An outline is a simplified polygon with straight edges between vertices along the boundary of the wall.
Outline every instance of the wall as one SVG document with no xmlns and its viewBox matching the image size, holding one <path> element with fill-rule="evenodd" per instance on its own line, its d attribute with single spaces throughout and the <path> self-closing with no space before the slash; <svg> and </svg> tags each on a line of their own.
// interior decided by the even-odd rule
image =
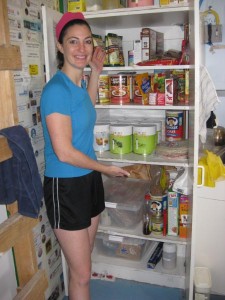
<svg viewBox="0 0 225 300">
<path fill-rule="evenodd" d="M 220 0 L 204 0 L 200 2 L 201 4 L 201 12 L 207 10 L 211 5 L 213 10 L 215 10 L 219 15 L 220 20 L 220 24 L 222 24 L 222 42 L 216 43 L 212 45 L 205 44 L 205 64 L 210 74 L 215 85 L 217 92 L 218 90 L 218 95 L 221 102 L 217 105 L 214 112 L 217 117 L 218 124 L 225 127 L 225 71 L 224 73 L 225 65 L 225 25 L 224 27 L 225 21 L 225 2 Z"/>
<path fill-rule="evenodd" d="M 43 87 L 45 83 L 44 53 L 42 23 L 41 3 L 53 9 L 55 0 L 7 0 L 10 35 L 10 41 L 12 45 L 17 45 L 20 47 L 22 59 L 22 71 L 14 72 L 14 78 L 19 124 L 27 128 L 35 154 L 40 174 L 43 179 L 44 171 L 44 144 L 40 116 L 40 98 Z M 36 248 L 36 252 L 38 267 L 46 270 L 49 283 L 49 287 L 46 292 L 45 299 L 63 299 L 64 295 L 64 287 L 60 247 L 50 226 L 46 213 L 44 202 L 42 200 L 42 205 L 39 217 L 39 223 L 34 229 L 34 241 Z M 11 300 L 16 292 L 16 280 L 11 252 L 0 256 L 0 298 L 4 300 Z M 0 213 L 3 212 L 6 216 L 6 210 L 5 206 L 0 206 Z M 0 223 L 4 221 L 4 217 L 0 216 Z"/>
</svg>

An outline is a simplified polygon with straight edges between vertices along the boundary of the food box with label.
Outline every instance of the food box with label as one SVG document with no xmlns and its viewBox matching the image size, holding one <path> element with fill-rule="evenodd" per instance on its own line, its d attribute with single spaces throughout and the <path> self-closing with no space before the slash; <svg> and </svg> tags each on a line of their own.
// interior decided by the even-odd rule
<svg viewBox="0 0 225 300">
<path fill-rule="evenodd" d="M 151 241 L 148 241 L 139 239 L 120 236 L 108 234 L 106 233 L 97 233 L 95 242 L 95 246 L 98 253 L 102 255 L 114 257 L 123 258 L 131 260 L 141 260 L 144 255 L 149 248 L 151 244 Z"/>
<path fill-rule="evenodd" d="M 102 213 L 108 214 L 107 219 L 107 224 L 104 224 L 104 218 L 101 218 L 101 225 L 109 225 L 118 227 L 129 228 L 135 227 L 142 219 L 143 208 L 144 198 L 145 193 L 149 190 L 149 181 L 145 180 L 136 179 L 130 178 L 117 177 L 107 179 L 104 183 L 106 212 Z"/>
</svg>

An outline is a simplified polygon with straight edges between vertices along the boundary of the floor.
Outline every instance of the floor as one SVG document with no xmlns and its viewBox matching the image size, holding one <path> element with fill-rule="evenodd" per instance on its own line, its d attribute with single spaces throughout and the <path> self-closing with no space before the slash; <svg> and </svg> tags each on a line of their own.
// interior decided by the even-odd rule
<svg viewBox="0 0 225 300">
<path fill-rule="evenodd" d="M 139 299 L 144 300 L 183 300 L 185 299 L 183 290 L 178 289 L 174 288 L 161 287 L 157 285 L 153 285 L 124 280 L 116 279 L 114 282 L 96 279 L 91 281 L 91 300 L 135 300 Z M 225 297 L 219 296 L 211 295 L 210 300 L 225 300 Z M 66 300 L 67 298 L 63 299 Z"/>
</svg>

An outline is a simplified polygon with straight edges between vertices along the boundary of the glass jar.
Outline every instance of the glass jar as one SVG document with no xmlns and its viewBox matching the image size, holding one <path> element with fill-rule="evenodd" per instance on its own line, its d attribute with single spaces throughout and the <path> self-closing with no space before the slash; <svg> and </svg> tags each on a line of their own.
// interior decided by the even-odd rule
<svg viewBox="0 0 225 300">
<path fill-rule="evenodd" d="M 152 225 L 152 233 L 156 235 L 162 235 L 163 231 L 163 218 L 164 217 L 160 216 L 154 215 L 156 216 L 152 216 L 152 221 L 151 219 Z"/>
</svg>

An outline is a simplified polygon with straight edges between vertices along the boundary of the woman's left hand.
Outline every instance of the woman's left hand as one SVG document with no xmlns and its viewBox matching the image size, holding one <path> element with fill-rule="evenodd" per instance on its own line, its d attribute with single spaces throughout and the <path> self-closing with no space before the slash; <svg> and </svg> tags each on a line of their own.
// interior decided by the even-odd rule
<svg viewBox="0 0 225 300">
<path fill-rule="evenodd" d="M 101 73 L 103 68 L 105 57 L 105 51 L 99 46 L 95 48 L 91 61 L 89 62 L 90 68 L 91 66 L 92 71 L 94 71 L 99 74 Z"/>
</svg>

